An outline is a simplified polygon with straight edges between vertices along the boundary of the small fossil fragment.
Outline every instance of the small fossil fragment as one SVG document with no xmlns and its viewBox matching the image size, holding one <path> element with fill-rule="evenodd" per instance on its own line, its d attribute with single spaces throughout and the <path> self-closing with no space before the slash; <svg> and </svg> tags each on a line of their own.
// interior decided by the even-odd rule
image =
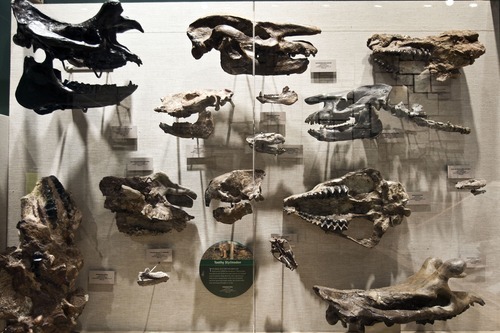
<svg viewBox="0 0 500 333">
<path fill-rule="evenodd" d="M 269 22 L 256 22 L 235 16 L 223 15 L 214 15 L 201 18 L 190 24 L 187 34 L 192 43 L 192 54 L 195 59 L 199 59 L 206 53 L 214 49 L 220 51 L 221 66 L 225 72 L 235 75 L 240 74 L 252 74 L 255 68 L 255 75 L 285 75 L 305 72 L 309 63 L 307 57 L 317 54 L 317 50 L 311 43 L 302 40 L 294 41 L 288 41 L 284 37 L 304 35 L 314 35 L 322 32 L 319 28 L 311 26 L 303 26 L 292 24 L 277 24 Z"/>
<path fill-rule="evenodd" d="M 481 298 L 470 293 L 451 290 L 447 283 L 450 278 L 464 278 L 466 265 L 462 259 L 452 259 L 445 262 L 436 258 L 427 258 L 423 264 L 420 270 L 400 284 L 382 288 L 367 290 L 342 290 L 318 286 L 313 287 L 314 292 L 329 304 L 326 313 L 326 319 L 329 324 L 335 325 L 339 320 L 345 328 L 349 324 L 355 325 L 360 332 L 367 326 L 383 322 L 388 326 L 412 322 L 420 324 L 433 323 L 437 320 L 448 320 L 460 314 L 476 303 L 482 305 L 486 304 Z"/>
<path fill-rule="evenodd" d="M 109 176 L 103 178 L 98 187 L 106 198 L 104 207 L 116 213 L 116 220 L 119 231 L 132 235 L 167 233 L 173 229 L 180 231 L 186 227 L 186 222 L 194 218 L 178 207 L 192 207 L 194 201 L 197 197 L 196 193 L 172 182 L 164 172 L 159 172 L 148 176 L 124 178 Z"/>
<path fill-rule="evenodd" d="M 260 93 L 256 98 L 259 102 L 263 104 L 268 103 L 276 104 L 291 105 L 295 103 L 298 99 L 298 95 L 295 91 L 291 91 L 288 86 L 286 86 L 282 89 L 282 93 L 278 94 L 264 94 Z"/>
<path fill-rule="evenodd" d="M 230 203 L 231 207 L 220 207 L 214 210 L 214 218 L 218 221 L 224 223 L 233 223 L 240 219 L 245 215 L 252 213 L 252 209 L 248 201 L 254 200 L 259 201 L 264 199 L 261 193 L 261 184 L 266 172 L 262 170 L 257 169 L 253 170 L 234 170 L 219 176 L 211 180 L 205 192 L 205 205 L 209 208 L 211 200 L 221 200 L 219 201 Z"/>
<path fill-rule="evenodd" d="M 79 273 L 83 266 L 83 257 L 75 244 L 75 233 L 81 224 L 82 216 L 73 199 L 55 176 L 48 176 L 38 181 L 32 192 L 21 199 L 21 220 L 17 225 L 20 237 L 19 246 L 8 248 L 6 252 L 0 255 L 0 319 L 6 320 L 6 326 L 3 332 L 9 333 L 26 332 L 49 333 L 71 333 L 75 327 L 77 319 L 87 303 L 88 297 L 83 290 L 75 286 Z"/>
<path fill-rule="evenodd" d="M 365 247 L 371 248 L 379 243 L 383 235 L 389 227 L 399 225 L 405 216 L 409 216 L 412 212 L 405 207 L 409 197 L 401 183 L 383 179 L 379 171 L 372 169 L 364 169 L 350 172 L 340 178 L 334 179 L 318 184 L 311 190 L 307 192 L 290 196 L 284 199 L 284 211 L 288 214 L 295 214 L 306 221 L 318 226 L 326 232 L 330 232 L 350 240 Z M 346 234 L 351 220 L 361 218 L 373 222 L 373 229 L 370 237 L 356 238 Z"/>
<path fill-rule="evenodd" d="M 165 133 L 184 138 L 201 138 L 206 139 L 211 135 L 214 129 L 215 125 L 212 114 L 207 108 L 212 107 L 217 111 L 228 102 L 234 106 L 232 100 L 233 92 L 227 88 L 222 90 L 209 90 L 191 91 L 183 93 L 178 93 L 161 98 L 162 105 L 154 109 L 155 112 L 165 113 L 177 118 L 181 117 L 185 118 L 197 113 L 199 114 L 196 123 L 182 122 L 177 122 L 170 125 L 164 123 L 160 123 L 160 127 Z"/>
<path fill-rule="evenodd" d="M 289 243 L 285 238 L 279 237 L 273 237 L 270 239 L 271 245 L 271 252 L 276 259 L 284 264 L 288 268 L 292 271 L 298 267 L 298 265 L 295 260 L 295 256 Z"/>
<path fill-rule="evenodd" d="M 286 149 L 278 146 L 276 146 L 285 143 L 285 138 L 281 134 L 277 133 L 259 133 L 252 136 L 247 137 L 246 140 L 250 147 L 255 149 L 255 151 L 274 155 L 279 155 L 287 151 Z"/>
<path fill-rule="evenodd" d="M 459 69 L 465 66 L 473 64 L 475 60 L 485 53 L 485 46 L 478 41 L 479 36 L 477 32 L 466 30 L 461 31 L 456 30 L 452 31 L 448 31 L 436 36 L 429 36 L 421 38 L 413 38 L 407 35 L 393 34 L 375 34 L 367 40 L 367 45 L 373 52 L 371 56 L 372 60 L 390 72 L 400 72 L 397 63 L 400 60 L 405 60 L 424 61 L 426 70 L 427 69 L 440 81 L 445 81 L 450 77 L 459 73 Z"/>
<path fill-rule="evenodd" d="M 143 286 L 155 285 L 163 282 L 167 282 L 170 278 L 168 274 L 164 272 L 160 271 L 154 272 L 156 266 L 151 269 L 147 268 L 143 271 L 139 272 L 137 280 L 138 285 Z"/>
<path fill-rule="evenodd" d="M 456 183 L 455 188 L 459 189 L 470 190 L 471 194 L 477 195 L 482 194 L 486 192 L 486 190 L 482 189 L 487 183 L 485 179 L 469 179 L 461 181 L 460 181 Z"/>
</svg>

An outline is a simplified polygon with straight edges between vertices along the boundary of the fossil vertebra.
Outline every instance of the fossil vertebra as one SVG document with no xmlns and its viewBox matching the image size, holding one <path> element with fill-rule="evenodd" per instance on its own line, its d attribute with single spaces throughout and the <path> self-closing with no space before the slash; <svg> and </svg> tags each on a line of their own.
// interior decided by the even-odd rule
<svg viewBox="0 0 500 333">
<path fill-rule="evenodd" d="M 288 268 L 292 271 L 299 266 L 295 260 L 295 256 L 289 243 L 285 238 L 279 237 L 273 237 L 270 239 L 271 245 L 271 252 L 276 259 L 284 264 Z"/>
<path fill-rule="evenodd" d="M 399 225 L 405 216 L 409 216 L 411 212 L 406 206 L 409 197 L 401 183 L 383 179 L 379 171 L 369 168 L 347 173 L 343 177 L 331 180 L 318 184 L 311 190 L 307 192 L 290 196 L 284 199 L 284 211 L 288 214 L 295 214 L 306 221 L 318 226 L 326 232 L 330 232 L 350 240 L 356 243 L 369 248 L 373 247 L 379 243 L 383 235 L 389 227 Z M 373 225 L 371 237 L 359 238 L 349 236 L 346 232 L 352 219 L 360 218 L 370 221 Z"/>
<path fill-rule="evenodd" d="M 57 21 L 47 16 L 34 7 L 26 0 L 14 0 L 11 5 L 17 24 L 17 31 L 13 38 L 14 43 L 20 46 L 29 48 L 33 46 L 35 50 L 41 48 L 52 58 L 57 58 L 63 61 L 67 61 L 75 66 L 81 67 L 85 66 L 97 72 L 116 68 L 124 66 L 129 60 L 141 66 L 142 62 L 137 55 L 133 54 L 124 46 L 117 42 L 117 34 L 133 29 L 144 32 L 139 22 L 121 16 L 123 9 L 120 2 L 115 0 L 110 0 L 104 3 L 98 13 L 93 17 L 79 24 L 71 24 Z"/>
<path fill-rule="evenodd" d="M 304 73 L 309 63 L 307 57 L 317 54 L 317 50 L 311 43 L 302 40 L 296 41 L 286 41 L 285 36 L 314 35 L 322 32 L 319 28 L 311 26 L 303 26 L 292 24 L 277 24 L 269 22 L 259 22 L 255 24 L 251 21 L 243 18 L 226 15 L 214 15 L 201 18 L 192 23 L 187 30 L 187 34 L 192 43 L 192 54 L 195 59 L 199 59 L 206 53 L 214 49 L 220 51 L 221 66 L 225 72 L 235 75 L 240 74 L 253 74 L 254 64 L 255 63 L 255 75 L 281 75 L 297 73 Z M 252 49 L 255 44 L 255 53 Z"/>
<path fill-rule="evenodd" d="M 124 178 L 109 176 L 103 178 L 99 185 L 101 191 L 106 197 L 104 207 L 116 213 L 116 221 L 119 231 L 132 235 L 167 233 L 173 229 L 180 231 L 186 227 L 186 222 L 194 218 L 178 207 L 192 207 L 194 201 L 197 197 L 196 193 L 172 182 L 166 174 L 161 171 L 151 175 L 142 177 L 130 177 Z"/>
<path fill-rule="evenodd" d="M 458 189 L 470 190 L 471 193 L 475 195 L 482 194 L 486 192 L 486 190 L 481 190 L 482 187 L 486 186 L 487 183 L 485 179 L 469 179 L 457 182 L 454 187 Z"/>
<path fill-rule="evenodd" d="M 231 207 L 218 207 L 213 213 L 216 220 L 223 223 L 233 223 L 240 219 L 245 215 L 253 212 L 248 201 L 254 200 L 259 201 L 264 199 L 261 193 L 261 184 L 266 172 L 262 170 L 256 169 L 254 170 L 234 170 L 219 176 L 211 180 L 205 192 L 205 205 L 209 208 L 211 200 L 217 200 L 231 204 Z"/>
<path fill-rule="evenodd" d="M 72 198 L 55 176 L 49 176 L 39 180 L 31 193 L 21 199 L 21 220 L 17 225 L 20 236 L 20 244 L 16 247 L 9 247 L 5 253 L 0 255 L 0 319 L 6 319 L 7 324 L 3 332 L 8 333 L 26 332 L 49 333 L 57 332 L 64 333 L 73 332 L 77 319 L 83 310 L 88 298 L 83 290 L 75 286 L 78 275 L 83 266 L 83 258 L 75 243 L 75 233 L 81 223 L 82 215 Z"/>
<path fill-rule="evenodd" d="M 475 60 L 485 53 L 485 47 L 478 40 L 478 33 L 473 31 L 465 30 L 463 31 L 455 30 L 453 31 L 448 31 L 436 36 L 429 36 L 421 38 L 413 38 L 407 35 L 393 34 L 375 34 L 367 40 L 367 45 L 373 52 L 371 56 L 372 60 L 390 72 L 398 72 L 399 70 L 396 64 L 398 60 L 411 60 L 424 61 L 426 69 L 436 76 L 437 80 L 443 81 L 454 75 L 458 74 L 460 68 L 474 63 Z"/>
<path fill-rule="evenodd" d="M 165 113 L 177 118 L 181 117 L 185 118 L 197 113 L 199 114 L 196 123 L 182 122 L 176 122 L 171 125 L 164 123 L 160 123 L 160 127 L 165 133 L 184 138 L 200 138 L 207 139 L 212 133 L 215 126 L 212 114 L 207 108 L 212 107 L 217 111 L 228 102 L 234 107 L 232 100 L 233 92 L 227 88 L 222 90 L 209 90 L 191 91 L 183 93 L 178 93 L 161 98 L 162 105 L 154 109 L 155 112 Z"/>
<path fill-rule="evenodd" d="M 284 137 L 278 133 L 259 133 L 252 136 L 247 137 L 246 140 L 250 147 L 255 149 L 255 151 L 274 155 L 279 155 L 287 151 L 286 149 L 278 146 L 277 145 L 283 144 L 285 141 Z"/>
<path fill-rule="evenodd" d="M 324 106 L 322 110 L 314 112 L 307 117 L 305 122 L 312 125 L 319 124 L 321 129 L 309 129 L 308 133 L 319 141 L 338 141 L 373 138 L 377 137 L 382 131 L 383 125 L 379 117 L 378 111 L 382 109 L 389 111 L 393 116 L 406 119 L 414 123 L 418 126 L 431 128 L 439 130 L 464 134 L 470 134 L 470 129 L 462 126 L 430 120 L 419 104 L 414 104 L 410 111 L 402 102 L 396 105 L 390 104 L 389 97 L 392 87 L 384 84 L 362 86 L 348 92 L 322 94 L 309 97 L 304 100 L 308 104 L 315 104 L 323 102 Z"/>
<path fill-rule="evenodd" d="M 481 298 L 470 293 L 451 290 L 447 283 L 450 278 L 464 278 L 466 265 L 462 259 L 452 259 L 445 262 L 436 258 L 427 258 L 423 264 L 420 270 L 400 284 L 382 288 L 367 290 L 341 290 L 319 286 L 312 287 L 315 293 L 329 304 L 326 313 L 326 319 L 329 324 L 335 325 L 339 320 L 345 328 L 349 324 L 356 325 L 360 332 L 367 326 L 382 322 L 389 326 L 396 324 L 415 322 L 420 324 L 433 323 L 437 320 L 448 320 L 460 314 L 476 303 L 482 305 L 486 304 Z"/>
<path fill-rule="evenodd" d="M 282 93 L 278 94 L 264 94 L 263 95 L 261 91 L 257 97 L 256 98 L 259 102 L 263 104 L 268 103 L 276 104 L 291 105 L 295 103 L 298 99 L 298 95 L 295 91 L 291 91 L 288 86 L 286 86 L 282 89 Z"/>
<path fill-rule="evenodd" d="M 168 274 L 164 272 L 160 271 L 154 272 L 156 266 L 151 269 L 147 268 L 143 271 L 139 272 L 137 280 L 138 285 L 143 286 L 155 285 L 163 282 L 167 282 L 170 278 Z"/>
</svg>

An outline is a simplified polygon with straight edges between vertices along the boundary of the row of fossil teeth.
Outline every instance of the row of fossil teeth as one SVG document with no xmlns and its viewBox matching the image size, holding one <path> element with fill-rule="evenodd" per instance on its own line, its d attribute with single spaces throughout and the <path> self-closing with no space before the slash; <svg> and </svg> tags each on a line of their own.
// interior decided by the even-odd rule
<svg viewBox="0 0 500 333">
<path fill-rule="evenodd" d="M 347 230 L 349 223 L 347 219 L 343 218 L 336 219 L 326 216 L 316 215 L 303 212 L 300 211 L 296 211 L 297 215 L 302 218 L 312 223 L 320 226 L 323 230 L 328 231 L 340 231 Z"/>
<path fill-rule="evenodd" d="M 337 185 L 333 186 L 327 187 L 319 191 L 309 192 L 305 193 L 301 198 L 314 198 L 314 199 L 318 198 L 320 199 L 334 197 L 343 197 L 347 196 L 349 192 L 349 188 L 345 185 Z"/>
<path fill-rule="evenodd" d="M 382 49 L 378 51 L 375 52 L 377 53 L 381 53 L 392 54 L 399 55 L 397 54 L 412 55 L 418 57 L 424 58 L 428 58 L 431 56 L 431 52 L 429 50 L 416 48 L 396 48 L 394 49 Z"/>
<path fill-rule="evenodd" d="M 340 130 L 344 128 L 345 127 L 349 128 L 355 125 L 356 123 L 356 121 L 354 117 L 350 117 L 348 120 L 342 123 L 336 124 L 331 124 L 333 125 L 327 124 L 323 125 L 322 128 L 325 128 L 329 130 L 339 129 Z"/>
<path fill-rule="evenodd" d="M 375 57 L 372 58 L 372 59 L 376 64 L 387 72 L 394 73 L 394 72 L 398 72 L 398 70 L 394 65 L 387 63 L 379 58 Z"/>
</svg>

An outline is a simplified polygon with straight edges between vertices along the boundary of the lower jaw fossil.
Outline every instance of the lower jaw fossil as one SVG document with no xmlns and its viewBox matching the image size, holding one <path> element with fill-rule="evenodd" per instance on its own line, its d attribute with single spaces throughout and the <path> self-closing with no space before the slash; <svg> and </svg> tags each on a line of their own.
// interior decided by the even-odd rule
<svg viewBox="0 0 500 333">
<path fill-rule="evenodd" d="M 42 63 L 38 63 L 31 57 L 26 57 L 24 63 L 24 69 L 23 74 L 17 87 L 15 95 L 17 100 L 22 106 L 33 110 L 37 113 L 42 115 L 47 114 L 59 109 L 81 109 L 85 111 L 89 108 L 101 107 L 118 104 L 125 98 L 130 95 L 137 89 L 137 85 L 130 83 L 126 86 L 106 85 L 92 85 L 69 81 L 61 82 L 61 73 L 52 67 L 52 60 L 47 56 L 46 60 Z"/>
<path fill-rule="evenodd" d="M 199 138 L 206 139 L 213 133 L 215 126 L 214 122 L 213 117 L 210 111 L 200 111 L 198 119 L 195 123 L 183 122 L 177 122 L 169 125 L 165 123 L 160 123 L 160 127 L 165 133 L 173 135 L 178 137 L 185 138 Z"/>
<path fill-rule="evenodd" d="M 214 210 L 213 213 L 214 218 L 219 222 L 226 224 L 232 224 L 239 220 L 244 216 L 250 214 L 253 212 L 251 204 L 247 202 L 239 202 L 230 207 L 219 207 Z"/>
</svg>

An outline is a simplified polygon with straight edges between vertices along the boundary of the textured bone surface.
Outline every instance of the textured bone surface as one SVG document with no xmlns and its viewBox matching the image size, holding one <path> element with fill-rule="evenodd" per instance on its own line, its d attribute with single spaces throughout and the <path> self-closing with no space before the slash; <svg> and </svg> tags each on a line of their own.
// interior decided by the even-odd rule
<svg viewBox="0 0 500 333">
<path fill-rule="evenodd" d="M 103 178 L 99 185 L 101 191 L 106 197 L 104 207 L 116 213 L 116 220 L 119 231 L 132 235 L 156 234 L 169 232 L 173 229 L 180 231 L 186 227 L 186 222 L 194 218 L 178 207 L 192 207 L 193 203 L 197 196 L 193 191 L 172 182 L 165 173 L 159 172 L 148 176 L 124 178 L 109 176 Z"/>
<path fill-rule="evenodd" d="M 305 102 L 310 105 L 324 103 L 323 109 L 312 113 L 306 118 L 305 122 L 311 125 L 320 124 L 320 129 L 309 129 L 308 133 L 319 141 L 342 141 L 358 139 L 374 139 L 382 132 L 383 125 L 379 117 L 379 112 L 382 108 L 396 117 L 405 119 L 421 127 L 426 127 L 442 131 L 467 134 L 471 132 L 470 128 L 452 124 L 448 122 L 438 122 L 427 118 L 427 114 L 422 109 L 421 105 L 413 104 L 410 111 L 402 102 L 396 105 L 390 104 L 389 97 L 392 87 L 386 84 L 365 85 L 347 92 L 320 94 L 306 98 Z"/>
<path fill-rule="evenodd" d="M 160 283 L 167 282 L 170 278 L 168 274 L 164 272 L 160 271 L 156 271 L 155 273 L 154 269 L 157 267 L 156 266 L 151 269 L 147 267 L 143 272 L 139 272 L 137 280 L 138 285 L 143 286 L 155 285 Z"/>
<path fill-rule="evenodd" d="M 166 96 L 161 99 L 162 104 L 154 109 L 155 112 L 165 113 L 177 118 L 181 117 L 184 118 L 192 115 L 198 113 L 198 117 L 197 121 L 193 123 L 185 122 L 176 122 L 171 125 L 161 122 L 160 127 L 165 133 L 184 138 L 201 138 L 206 139 L 212 134 L 215 127 L 212 113 L 207 108 L 214 108 L 216 112 L 227 103 L 233 104 L 232 100 L 233 92 L 227 88 L 220 90 L 200 90 L 174 94 Z"/>
<path fill-rule="evenodd" d="M 367 40 L 367 46 L 373 51 L 372 56 L 373 61 L 381 66 L 390 72 L 398 72 L 399 70 L 396 65 L 399 60 L 411 60 L 424 61 L 426 69 L 436 76 L 437 80 L 443 81 L 454 75 L 459 74 L 459 69 L 465 66 L 473 64 L 475 60 L 485 53 L 485 46 L 478 41 L 479 36 L 477 32 L 466 30 L 461 31 L 456 30 L 454 31 L 448 31 L 436 36 L 429 36 L 421 38 L 413 38 L 407 35 L 393 34 L 375 34 Z"/>
<path fill-rule="evenodd" d="M 220 207 L 214 210 L 214 218 L 218 221 L 224 223 L 233 223 L 238 220 L 243 216 L 252 212 L 250 204 L 247 201 L 255 200 L 260 201 L 264 199 L 261 193 L 261 184 L 265 175 L 263 170 L 256 169 L 254 170 L 234 170 L 219 176 L 211 180 L 205 192 L 205 205 L 208 207 L 213 199 L 232 204 L 230 207 Z"/>
<path fill-rule="evenodd" d="M 295 214 L 306 221 L 318 226 L 326 232 L 330 232 L 350 240 L 356 243 L 369 248 L 373 247 L 379 243 L 383 235 L 389 227 L 399 225 L 403 220 L 405 216 L 409 216 L 411 212 L 406 206 L 409 197 L 401 183 L 383 179 L 379 171 L 372 169 L 364 169 L 350 172 L 341 177 L 318 184 L 311 190 L 307 192 L 290 196 L 284 199 L 284 211 L 288 214 Z M 374 225 L 370 237 L 358 238 L 350 236 L 346 233 L 352 220 L 359 218 L 369 221 Z"/>
<path fill-rule="evenodd" d="M 329 324 L 333 325 L 340 321 L 345 328 L 348 323 L 357 325 L 361 331 L 365 327 L 381 322 L 387 325 L 415 322 L 420 324 L 433 323 L 437 320 L 448 320 L 460 314 L 476 303 L 484 306 L 484 301 L 479 297 L 467 292 L 451 290 L 447 283 L 450 278 L 464 278 L 466 265 L 462 259 L 452 259 L 445 262 L 436 258 L 427 258 L 418 272 L 406 279 L 403 283 L 388 287 L 368 290 L 341 290 L 314 285 L 313 289 L 319 297 L 328 302 L 329 306 L 326 312 L 326 319 Z"/>
<path fill-rule="evenodd" d="M 256 98 L 259 102 L 263 104 L 268 103 L 276 104 L 291 105 L 295 103 L 298 99 L 298 95 L 295 91 L 291 91 L 288 86 L 286 86 L 282 89 L 282 93 L 278 94 L 263 94 L 261 91 L 259 94 Z"/>
<path fill-rule="evenodd" d="M 271 245 L 271 252 L 276 259 L 284 264 L 288 268 L 292 271 L 298 267 L 298 265 L 295 259 L 295 256 L 289 243 L 285 238 L 279 237 L 271 237 L 270 241 Z"/>
<path fill-rule="evenodd" d="M 284 137 L 278 133 L 259 133 L 252 136 L 247 137 L 246 140 L 250 147 L 255 149 L 255 151 L 274 155 L 279 155 L 287 151 L 285 149 L 276 145 L 283 144 L 285 141 Z"/>
<path fill-rule="evenodd" d="M 44 62 L 38 63 L 31 57 L 25 57 L 23 74 L 17 87 L 15 94 L 16 98 L 20 105 L 29 109 L 33 109 L 38 114 L 47 114 L 59 109 L 81 109 L 85 111 L 89 108 L 101 107 L 118 104 L 137 89 L 137 85 L 130 83 L 126 86 L 87 84 L 67 80 L 61 81 L 61 74 L 59 70 L 52 68 L 52 59 L 47 56 Z"/>
<path fill-rule="evenodd" d="M 26 0 L 14 0 L 11 5 L 17 24 L 17 31 L 12 40 L 19 46 L 30 48 L 32 46 L 36 49 L 41 48 L 53 58 L 57 58 L 63 61 L 67 60 L 72 65 L 80 67 L 84 66 L 97 71 L 108 70 L 124 66 L 129 60 L 141 66 L 142 62 L 137 55 L 133 54 L 124 46 L 117 42 L 117 34 L 133 29 L 144 32 L 139 22 L 121 16 L 123 9 L 119 1 L 111 0 L 104 3 L 98 13 L 93 17 L 79 24 L 73 24 L 57 21 L 47 16 L 34 7 Z"/>
<path fill-rule="evenodd" d="M 254 64 L 255 63 L 255 75 L 280 75 L 302 73 L 306 70 L 309 63 L 307 57 L 317 54 L 317 50 L 311 43 L 302 40 L 296 41 L 289 41 L 284 38 L 291 36 L 314 35 L 322 32 L 319 28 L 312 26 L 304 26 L 292 24 L 279 24 L 268 22 L 258 22 L 254 25 L 252 21 L 240 17 L 225 15 L 214 15 L 201 18 L 192 23 L 187 30 L 187 34 L 192 43 L 192 54 L 195 59 L 199 59 L 206 53 L 214 49 L 220 51 L 221 66 L 225 72 L 235 75 L 240 74 L 253 74 Z M 255 44 L 255 53 L 252 49 Z"/>
<path fill-rule="evenodd" d="M 75 287 L 78 275 L 83 266 L 83 258 L 74 241 L 76 231 L 81 223 L 82 215 L 72 198 L 55 176 L 49 176 L 39 180 L 31 193 L 21 199 L 21 220 L 17 225 L 21 240 L 17 247 L 8 248 L 6 252 L 0 255 L 0 319 L 7 319 L 7 325 L 3 332 L 71 333 L 75 327 L 77 319 L 83 310 L 88 298 L 84 291 Z"/>
<path fill-rule="evenodd" d="M 487 191 L 483 190 L 480 189 L 487 185 L 487 183 L 485 179 L 478 178 L 480 179 L 469 179 L 457 182 L 454 187 L 458 189 L 469 190 L 472 194 L 476 195 L 481 194 L 486 192 Z"/>
</svg>

